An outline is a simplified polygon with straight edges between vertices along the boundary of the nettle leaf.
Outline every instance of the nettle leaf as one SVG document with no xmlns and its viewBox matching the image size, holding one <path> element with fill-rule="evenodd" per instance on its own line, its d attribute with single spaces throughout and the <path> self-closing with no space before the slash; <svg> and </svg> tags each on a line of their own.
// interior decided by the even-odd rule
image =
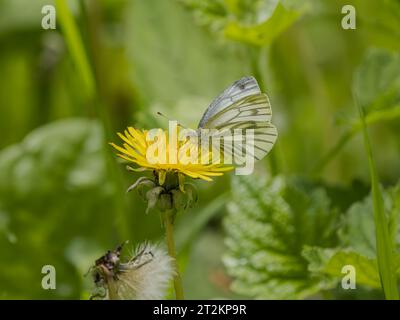
<svg viewBox="0 0 400 320">
<path fill-rule="evenodd" d="M 232 289 L 238 293 L 256 298 L 275 299 L 300 299 L 314 294 L 329 285 L 318 278 L 312 278 L 308 271 L 308 262 L 302 255 L 303 246 L 314 246 L 331 247 L 337 245 L 336 228 L 338 217 L 338 212 L 331 208 L 329 199 L 324 189 L 314 187 L 296 179 L 284 180 L 281 176 L 270 180 L 253 177 L 234 177 L 232 187 L 233 193 L 232 200 L 228 205 L 229 214 L 224 221 L 227 234 L 226 243 L 228 247 L 228 253 L 224 258 L 224 262 L 230 275 L 234 278 Z"/>
<path fill-rule="evenodd" d="M 400 54 L 381 49 L 374 48 L 369 50 L 355 74 L 353 88 L 362 107 L 366 108 L 367 113 L 368 112 L 383 108 L 389 108 L 400 105 Z"/>
<path fill-rule="evenodd" d="M 352 205 L 343 217 L 342 226 L 339 232 L 340 239 L 343 246 L 363 255 L 369 258 L 375 258 L 376 254 L 376 242 L 372 200 L 369 194 L 365 199 Z M 390 226 L 390 231 L 393 242 L 399 243 L 399 237 L 398 218 L 400 214 L 399 202 L 400 200 L 400 187 L 394 187 L 383 191 L 384 204 Z"/>
<path fill-rule="evenodd" d="M 342 225 L 339 231 L 339 235 L 341 248 L 328 249 L 317 247 L 305 247 L 303 251 L 303 255 L 309 262 L 309 271 L 313 273 L 315 277 L 326 278 L 331 279 L 332 289 L 343 277 L 342 268 L 347 265 L 353 266 L 356 271 L 356 283 L 371 288 L 380 289 L 381 286 L 376 257 L 375 228 L 373 219 L 373 206 L 370 194 L 364 200 L 354 203 L 342 217 Z M 399 246 L 400 241 L 398 224 L 400 193 L 399 186 L 388 189 L 383 193 L 384 199 L 385 211 L 388 215 L 390 223 L 390 232 L 393 240 Z M 400 254 L 397 254 L 395 267 L 400 273 Z"/>
<path fill-rule="evenodd" d="M 376 254 L 375 231 L 375 227 L 373 217 L 373 206 L 371 197 L 369 195 L 362 201 L 354 203 L 348 210 L 344 216 L 341 228 L 339 231 L 339 237 L 343 246 L 344 247 L 349 248 L 369 258 L 374 258 Z"/>
</svg>

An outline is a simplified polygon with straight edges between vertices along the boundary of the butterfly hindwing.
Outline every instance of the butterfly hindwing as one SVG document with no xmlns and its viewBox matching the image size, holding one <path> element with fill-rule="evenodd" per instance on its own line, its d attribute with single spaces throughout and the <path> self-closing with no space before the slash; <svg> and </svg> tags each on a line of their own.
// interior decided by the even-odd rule
<svg viewBox="0 0 400 320">
<path fill-rule="evenodd" d="M 246 154 L 253 157 L 256 160 L 260 160 L 269 153 L 276 141 L 278 135 L 276 127 L 270 123 L 252 122 L 254 123 L 242 123 L 240 127 L 234 129 L 243 129 L 242 134 L 236 135 L 224 135 L 225 130 L 218 133 L 218 136 L 221 140 L 221 152 L 223 152 L 225 157 L 238 159 Z M 245 131 L 248 129 L 252 129 L 254 134 L 253 139 L 249 141 Z"/>
</svg>

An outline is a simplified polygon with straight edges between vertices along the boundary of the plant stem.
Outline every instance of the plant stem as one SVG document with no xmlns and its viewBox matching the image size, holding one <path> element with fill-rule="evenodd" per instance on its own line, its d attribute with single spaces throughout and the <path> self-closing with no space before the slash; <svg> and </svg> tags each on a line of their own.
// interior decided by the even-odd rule
<svg viewBox="0 0 400 320">
<path fill-rule="evenodd" d="M 345 132 L 334 146 L 333 148 L 329 150 L 323 158 L 319 161 L 314 170 L 313 174 L 318 175 L 335 157 L 352 138 L 360 131 L 362 131 L 362 124 L 361 120 L 353 122 L 350 128 Z M 390 108 L 377 111 L 372 111 L 365 116 L 364 120 L 367 125 L 371 125 L 383 121 L 388 121 L 400 118 L 400 104 Z"/>
<path fill-rule="evenodd" d="M 391 300 L 398 300 L 399 296 L 397 286 L 397 280 L 395 266 L 395 260 L 393 254 L 393 246 L 392 239 L 390 239 L 388 225 L 384 207 L 382 194 L 380 189 L 377 171 L 367 130 L 367 127 L 362 106 L 358 102 L 356 95 L 354 93 L 354 101 L 358 108 L 364 137 L 364 143 L 367 155 L 371 181 L 372 194 L 373 198 L 374 217 L 376 237 L 376 244 L 378 267 L 382 286 L 386 299 Z"/>
<path fill-rule="evenodd" d="M 73 60 L 76 64 L 77 69 L 78 73 L 81 78 L 85 94 L 86 94 L 89 99 L 93 99 L 95 95 L 95 82 L 94 77 L 91 70 L 90 64 L 87 58 L 85 50 L 80 36 L 78 30 L 78 28 L 71 13 L 65 0 L 56 0 L 57 15 L 63 30 L 65 40 L 68 47 Z"/>
<path fill-rule="evenodd" d="M 255 47 L 257 48 L 250 48 L 251 64 L 252 71 L 253 75 L 256 79 L 262 92 L 266 92 L 266 87 L 264 79 L 262 73 L 262 66 L 260 62 L 260 58 L 264 57 L 262 48 Z M 268 159 L 270 166 L 271 173 L 274 177 L 280 170 L 279 165 L 277 157 L 277 142 L 274 148 L 268 156 Z M 265 48 L 263 49 L 267 50 L 270 48 Z"/>
<path fill-rule="evenodd" d="M 127 220 L 125 212 L 127 212 L 127 204 L 124 196 L 125 192 L 121 175 L 116 163 L 112 158 L 110 152 L 106 148 L 113 135 L 110 122 L 104 105 L 100 99 L 95 77 L 89 60 L 85 48 L 79 29 L 69 8 L 66 0 L 56 0 L 56 4 L 57 14 L 67 47 L 68 47 L 72 59 L 76 66 L 77 73 L 81 80 L 83 91 L 87 100 L 87 104 L 93 106 L 94 110 L 102 125 L 105 134 L 103 136 L 104 142 L 104 146 L 103 150 L 105 159 L 110 176 L 118 190 L 115 202 L 116 211 L 118 215 L 117 224 L 121 240 L 129 237 L 129 232 Z"/>
<path fill-rule="evenodd" d="M 176 212 L 173 210 L 168 210 L 163 213 L 164 222 L 166 233 L 166 238 L 168 250 L 169 255 L 174 259 L 175 268 L 174 287 L 177 300 L 182 300 L 184 299 L 182 283 L 178 265 L 177 261 L 177 257 L 173 233 L 173 218 Z"/>
</svg>

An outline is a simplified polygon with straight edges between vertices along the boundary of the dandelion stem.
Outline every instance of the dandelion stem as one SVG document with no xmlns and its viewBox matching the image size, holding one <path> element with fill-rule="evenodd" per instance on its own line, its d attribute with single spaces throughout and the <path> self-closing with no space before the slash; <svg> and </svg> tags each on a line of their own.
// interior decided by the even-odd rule
<svg viewBox="0 0 400 320">
<path fill-rule="evenodd" d="M 177 261 L 177 257 L 173 233 L 173 218 L 176 212 L 173 210 L 168 210 L 163 213 L 164 217 L 163 217 L 166 233 L 166 238 L 169 256 L 170 255 L 174 260 L 176 272 L 174 279 L 174 287 L 177 300 L 182 300 L 184 299 L 182 283 L 178 265 Z"/>
</svg>

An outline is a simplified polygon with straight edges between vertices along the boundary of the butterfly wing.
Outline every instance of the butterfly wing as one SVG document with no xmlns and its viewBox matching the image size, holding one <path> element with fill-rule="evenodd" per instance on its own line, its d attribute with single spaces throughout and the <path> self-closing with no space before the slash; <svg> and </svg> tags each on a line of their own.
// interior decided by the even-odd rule
<svg viewBox="0 0 400 320">
<path fill-rule="evenodd" d="M 272 112 L 269 100 L 266 94 L 260 92 L 259 86 L 253 77 L 245 77 L 235 82 L 232 86 L 228 88 L 218 97 L 209 106 L 199 124 L 199 128 L 210 129 L 219 129 L 217 135 L 221 137 L 224 136 L 225 141 L 233 138 L 225 135 L 226 132 L 236 129 L 242 129 L 244 133 L 249 129 L 254 129 L 254 140 L 249 142 L 246 138 L 246 134 L 235 137 L 235 143 L 225 143 L 223 149 L 225 156 L 235 154 L 239 155 L 247 153 L 251 155 L 257 160 L 262 159 L 272 148 L 277 138 L 278 133 L 276 127 L 271 124 Z M 238 138 L 242 140 L 238 142 Z"/>
<path fill-rule="evenodd" d="M 257 82 L 254 77 L 248 76 L 250 77 L 244 77 L 236 81 L 230 86 L 223 91 L 224 92 L 214 99 L 205 112 L 202 118 L 199 123 L 198 128 L 207 128 L 208 121 L 211 116 L 225 109 L 225 108 L 242 99 L 249 96 L 261 93 L 260 89 Z"/>
</svg>

